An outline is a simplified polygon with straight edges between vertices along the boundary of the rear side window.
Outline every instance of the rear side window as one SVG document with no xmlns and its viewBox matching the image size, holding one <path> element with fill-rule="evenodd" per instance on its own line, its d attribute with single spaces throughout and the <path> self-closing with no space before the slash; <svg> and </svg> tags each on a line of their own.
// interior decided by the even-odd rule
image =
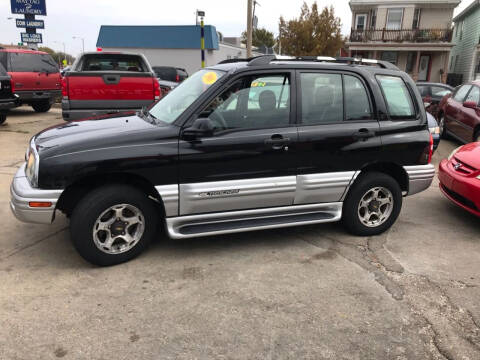
<svg viewBox="0 0 480 360">
<path fill-rule="evenodd" d="M 323 124 L 342 122 L 344 118 L 343 109 L 343 101 L 342 78 L 341 74 L 311 73 L 301 73 L 302 113 L 302 123 L 306 125 Z"/>
<path fill-rule="evenodd" d="M 382 75 L 376 75 L 377 78 L 383 91 L 389 114 L 391 119 L 412 119 L 416 118 L 415 107 L 409 91 L 405 83 L 401 77 Z"/>
<path fill-rule="evenodd" d="M 471 85 L 463 85 L 457 90 L 453 97 L 453 99 L 459 102 L 463 102 L 465 98 L 471 87 Z"/>
<path fill-rule="evenodd" d="M 470 101 L 474 102 L 478 104 L 480 100 L 480 90 L 478 87 L 474 86 L 473 86 L 466 99 L 464 100 L 466 101 Z"/>
<path fill-rule="evenodd" d="M 367 92 L 362 82 L 357 78 L 353 76 L 348 75 L 344 75 L 345 106 L 346 120 L 364 120 L 372 118 L 372 112 Z"/>
<path fill-rule="evenodd" d="M 82 61 L 81 71 L 119 71 L 142 72 L 147 72 L 148 70 L 142 59 L 138 56 L 133 55 L 117 54 L 95 54 L 91 55 L 86 55 Z"/>
<path fill-rule="evenodd" d="M 424 97 L 429 95 L 428 92 L 428 86 L 417 86 L 417 87 L 419 91 L 421 96 Z"/>
<path fill-rule="evenodd" d="M 14 72 L 39 72 L 54 73 L 59 71 L 57 66 L 53 59 L 50 55 L 46 54 L 22 53 L 17 53 L 13 52 L 9 54 L 9 71 Z"/>
<path fill-rule="evenodd" d="M 176 77 L 177 73 L 176 69 L 173 67 L 153 67 L 153 69 L 156 75 L 156 77 L 162 80 L 174 82 L 176 81 Z"/>
<path fill-rule="evenodd" d="M 451 93 L 452 92 L 450 89 L 442 87 L 436 86 L 432 86 L 431 88 L 432 94 L 433 95 L 431 96 L 442 97 Z"/>
</svg>

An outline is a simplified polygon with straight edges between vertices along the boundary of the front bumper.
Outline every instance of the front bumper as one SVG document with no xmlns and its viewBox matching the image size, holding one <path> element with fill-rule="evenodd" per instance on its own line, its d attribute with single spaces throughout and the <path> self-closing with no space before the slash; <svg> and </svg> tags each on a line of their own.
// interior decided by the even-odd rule
<svg viewBox="0 0 480 360">
<path fill-rule="evenodd" d="M 446 197 L 457 205 L 475 215 L 480 217 L 480 180 L 475 177 L 462 175 L 454 170 L 450 162 L 446 159 L 443 159 L 439 166 L 439 173 L 438 173 L 440 184 L 440 188 L 442 192 Z"/>
<path fill-rule="evenodd" d="M 18 170 L 13 179 L 10 190 L 11 194 L 10 208 L 17 219 L 24 222 L 45 224 L 49 224 L 53 221 L 57 202 L 63 190 L 46 190 L 33 188 L 30 184 L 25 174 L 25 163 Z M 30 207 L 29 202 L 51 202 L 51 207 L 34 208 Z"/>
<path fill-rule="evenodd" d="M 14 97 L 7 99 L 0 99 L 0 110 L 8 110 L 15 107 L 19 106 L 20 103 L 18 95 L 14 95 Z"/>
<path fill-rule="evenodd" d="M 427 164 L 429 165 L 406 166 L 404 168 L 408 176 L 408 195 L 412 195 L 423 191 L 427 189 L 431 184 L 435 175 L 435 168 L 433 164 Z"/>
</svg>

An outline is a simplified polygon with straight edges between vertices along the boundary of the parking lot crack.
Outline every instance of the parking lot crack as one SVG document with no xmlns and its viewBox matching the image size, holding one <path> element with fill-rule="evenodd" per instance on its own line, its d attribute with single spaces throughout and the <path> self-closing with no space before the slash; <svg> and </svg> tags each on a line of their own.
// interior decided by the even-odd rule
<svg viewBox="0 0 480 360">
<path fill-rule="evenodd" d="M 53 233 L 45 236 L 29 244 L 20 247 L 15 249 L 11 252 L 3 257 L 0 258 L 0 260 L 4 260 L 18 254 L 19 253 L 36 245 L 62 232 L 68 228 L 69 227 L 64 227 Z"/>
</svg>

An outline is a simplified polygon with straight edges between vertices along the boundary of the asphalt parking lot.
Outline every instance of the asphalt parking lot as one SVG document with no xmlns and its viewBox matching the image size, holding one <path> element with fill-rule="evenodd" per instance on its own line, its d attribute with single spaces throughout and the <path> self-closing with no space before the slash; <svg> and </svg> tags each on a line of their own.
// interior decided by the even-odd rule
<svg viewBox="0 0 480 360">
<path fill-rule="evenodd" d="M 60 215 L 52 226 L 25 224 L 15 220 L 9 209 L 9 186 L 16 169 L 22 162 L 29 138 L 41 129 L 63 121 L 59 108 L 44 114 L 36 114 L 30 108 L 22 107 L 12 112 L 4 125 L 0 126 L 0 216 L 3 225 L 0 234 L 0 359 L 304 359 L 480 359 L 480 239 L 479 220 L 453 205 L 440 194 L 437 179 L 428 191 L 405 199 L 401 215 L 390 231 L 378 237 L 364 238 L 350 236 L 337 224 L 292 228 L 180 241 L 160 239 L 138 258 L 128 263 L 108 268 L 97 268 L 87 263 L 77 254 L 69 240 L 68 221 Z M 459 144 L 444 140 L 433 157 L 436 164 Z"/>
</svg>

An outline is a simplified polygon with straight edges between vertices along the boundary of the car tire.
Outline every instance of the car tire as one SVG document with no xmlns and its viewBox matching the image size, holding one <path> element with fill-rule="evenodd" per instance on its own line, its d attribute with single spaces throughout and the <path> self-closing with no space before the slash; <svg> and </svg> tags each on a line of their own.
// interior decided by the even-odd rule
<svg viewBox="0 0 480 360">
<path fill-rule="evenodd" d="M 342 221 L 347 230 L 354 235 L 365 236 L 379 235 L 391 227 L 396 220 L 400 212 L 402 205 L 402 191 L 397 181 L 390 176 L 386 174 L 378 172 L 369 172 L 359 176 L 350 189 L 343 205 L 343 212 Z"/>
<path fill-rule="evenodd" d="M 438 121 L 438 125 L 440 130 L 440 135 L 443 139 L 447 138 L 446 126 L 445 122 L 445 118 L 444 114 L 441 114 Z"/>
<path fill-rule="evenodd" d="M 476 130 L 473 137 L 473 142 L 480 142 L 480 130 Z"/>
<path fill-rule="evenodd" d="M 0 125 L 4 123 L 5 122 L 7 118 L 7 114 L 4 114 L 0 113 Z"/>
<path fill-rule="evenodd" d="M 45 101 L 34 103 L 32 105 L 32 109 L 33 107 L 34 111 L 39 113 L 48 112 L 50 109 L 52 105 L 48 100 L 46 101 Z"/>
<path fill-rule="evenodd" d="M 93 190 L 84 197 L 73 210 L 70 227 L 71 238 L 76 249 L 84 259 L 93 264 L 101 266 L 109 266 L 125 262 L 134 258 L 146 249 L 156 234 L 160 215 L 153 201 L 148 198 L 146 194 L 131 186 L 119 184 L 103 186 Z"/>
</svg>

